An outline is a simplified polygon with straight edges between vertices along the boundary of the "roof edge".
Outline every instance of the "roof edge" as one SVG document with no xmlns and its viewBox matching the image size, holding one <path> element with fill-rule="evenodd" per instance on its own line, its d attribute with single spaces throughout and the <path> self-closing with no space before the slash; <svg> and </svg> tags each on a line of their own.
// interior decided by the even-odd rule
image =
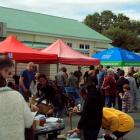
<svg viewBox="0 0 140 140">
<path fill-rule="evenodd" d="M 73 39 L 77 39 L 85 41 L 93 41 L 94 42 L 95 41 L 105 43 L 112 43 L 112 40 L 108 39 L 108 41 L 106 40 L 102 40 L 87 38 L 81 38 L 83 37 L 79 38 L 74 36 L 70 36 L 57 34 L 53 35 L 53 34 L 46 33 L 36 32 L 23 30 L 11 28 L 7 28 L 7 30 L 12 32 L 21 33 L 22 30 L 22 33 L 32 34 L 43 35 L 47 35 L 52 37 L 56 37 L 60 38 L 58 37 L 67 38 L 65 39 L 69 38 Z"/>
<path fill-rule="evenodd" d="M 18 9 L 10 7 L 0 6 L 2 8 L 13 10 L 18 11 L 26 12 L 30 13 L 34 13 L 42 15 L 45 15 L 53 17 L 65 19 L 70 20 L 78 21 L 79 22 L 78 20 L 70 18 L 62 17 L 60 16 L 50 15 L 46 13 L 41 12 L 43 13 L 40 12 L 32 11 L 20 9 Z"/>
</svg>

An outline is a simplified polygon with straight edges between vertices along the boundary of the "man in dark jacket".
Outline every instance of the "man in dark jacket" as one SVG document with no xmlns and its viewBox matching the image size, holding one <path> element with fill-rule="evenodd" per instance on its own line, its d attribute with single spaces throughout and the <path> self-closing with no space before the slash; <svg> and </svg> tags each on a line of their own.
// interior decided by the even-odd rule
<svg viewBox="0 0 140 140">
<path fill-rule="evenodd" d="M 64 113 L 64 102 L 62 94 L 57 91 L 53 86 L 49 84 L 47 79 L 46 76 L 47 75 L 41 74 L 40 74 L 38 78 L 39 83 L 38 88 L 39 91 L 38 96 L 40 99 L 38 100 L 38 104 L 40 104 L 43 100 L 47 100 L 47 102 L 52 104 L 53 105 L 53 109 L 52 109 L 48 112 L 48 116 L 49 115 L 53 113 L 55 113 L 55 116 L 59 118 L 63 117 Z"/>
<path fill-rule="evenodd" d="M 125 84 L 129 84 L 129 81 L 124 77 L 125 73 L 124 70 L 120 70 L 120 77 L 117 81 L 116 85 L 118 100 L 118 109 L 121 110 L 122 110 L 122 101 L 119 95 L 119 93 L 123 93 L 123 87 Z"/>
<path fill-rule="evenodd" d="M 79 122 L 77 128 L 77 132 L 78 130 L 81 134 L 81 140 L 97 140 L 97 138 L 102 122 L 102 114 L 103 104 L 101 94 L 97 91 L 96 86 L 91 83 L 92 84 L 88 84 L 88 86 L 86 88 L 87 96 L 85 100 L 85 101 L 81 115 L 81 118 Z"/>
</svg>

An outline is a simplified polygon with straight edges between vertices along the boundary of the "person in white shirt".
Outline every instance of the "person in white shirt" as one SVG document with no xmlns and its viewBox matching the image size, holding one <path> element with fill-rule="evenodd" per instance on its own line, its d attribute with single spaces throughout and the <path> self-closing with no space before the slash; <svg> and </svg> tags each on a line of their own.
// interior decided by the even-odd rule
<svg viewBox="0 0 140 140">
<path fill-rule="evenodd" d="M 37 81 L 39 74 L 40 76 L 40 73 L 36 73 L 35 77 L 31 83 L 30 87 L 30 91 L 32 96 L 36 96 L 37 92 L 38 92 L 37 88 L 38 84 L 38 79 Z"/>
</svg>

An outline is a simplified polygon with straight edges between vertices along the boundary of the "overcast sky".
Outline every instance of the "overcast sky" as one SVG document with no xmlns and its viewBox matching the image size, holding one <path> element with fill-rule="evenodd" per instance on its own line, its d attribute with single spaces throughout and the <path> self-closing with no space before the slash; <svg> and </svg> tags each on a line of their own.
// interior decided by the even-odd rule
<svg viewBox="0 0 140 140">
<path fill-rule="evenodd" d="M 116 13 L 123 13 L 133 19 L 140 20 L 140 0 L 0 0 L 0 6 L 8 7 L 25 10 L 43 13 L 51 15 L 59 16 L 69 18 L 76 19 L 82 21 L 85 17 L 87 14 L 91 14 L 95 12 L 100 12 L 104 10 L 111 10 Z"/>
</svg>

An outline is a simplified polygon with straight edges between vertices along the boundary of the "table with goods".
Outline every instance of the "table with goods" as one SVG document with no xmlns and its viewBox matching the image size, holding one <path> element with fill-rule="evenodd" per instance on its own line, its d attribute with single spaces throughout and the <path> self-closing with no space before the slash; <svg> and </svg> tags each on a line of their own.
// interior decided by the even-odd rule
<svg viewBox="0 0 140 140">
<path fill-rule="evenodd" d="M 37 105 L 39 109 L 38 114 L 37 112 L 37 116 L 35 112 L 33 113 L 34 119 L 33 127 L 34 131 L 34 136 L 35 138 L 33 139 L 38 140 L 40 136 L 44 136 L 47 139 L 51 140 L 56 139 L 58 134 L 60 134 L 60 131 L 64 129 L 65 127 L 63 120 L 64 119 L 59 118 L 49 117 L 46 116 L 48 115 L 44 115 L 42 114 L 47 114 L 47 113 L 52 107 L 53 106 L 49 105 L 45 100 L 43 101 L 39 104 Z M 38 102 L 38 98 L 31 97 L 33 98 L 30 99 L 30 103 L 34 105 L 35 104 Z"/>
<path fill-rule="evenodd" d="M 34 132 L 35 140 L 38 140 L 39 136 L 45 136 L 47 140 L 48 139 L 50 140 L 57 139 L 58 134 L 60 134 L 60 131 L 64 129 L 65 127 L 63 120 L 63 119 L 51 117 L 48 118 L 44 115 L 37 115 L 34 120 Z"/>
</svg>

